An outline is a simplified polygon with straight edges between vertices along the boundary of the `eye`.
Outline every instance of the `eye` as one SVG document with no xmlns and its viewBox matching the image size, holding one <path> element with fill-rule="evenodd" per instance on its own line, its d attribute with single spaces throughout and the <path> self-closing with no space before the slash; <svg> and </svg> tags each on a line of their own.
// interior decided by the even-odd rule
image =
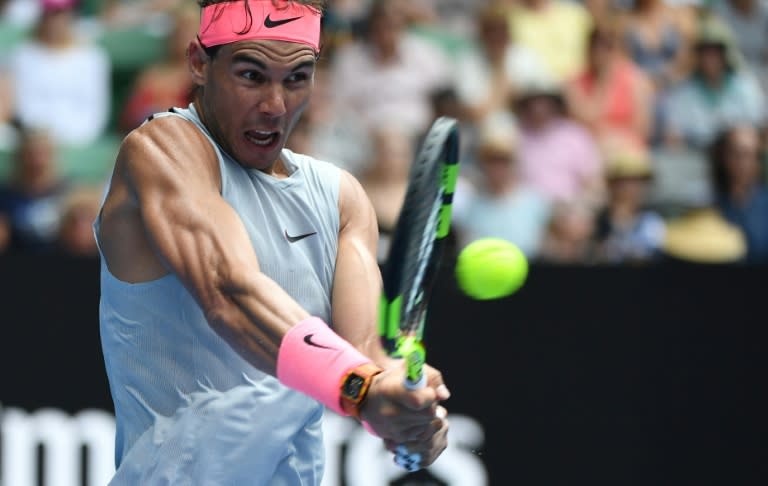
<svg viewBox="0 0 768 486">
<path fill-rule="evenodd" d="M 250 71 L 245 71 L 240 74 L 240 76 L 250 81 L 258 83 L 263 83 L 266 81 L 266 77 L 258 71 L 248 70 Z"/>
<path fill-rule="evenodd" d="M 298 72 L 293 73 L 286 78 L 286 83 L 291 84 L 300 84 L 310 80 L 310 76 L 307 72 L 303 72 Z"/>
</svg>

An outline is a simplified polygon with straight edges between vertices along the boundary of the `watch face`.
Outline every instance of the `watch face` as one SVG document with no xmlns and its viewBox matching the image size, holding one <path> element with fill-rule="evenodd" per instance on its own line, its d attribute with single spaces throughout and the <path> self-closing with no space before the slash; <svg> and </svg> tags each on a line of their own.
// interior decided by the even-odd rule
<svg viewBox="0 0 768 486">
<path fill-rule="evenodd" d="M 360 393 L 365 381 L 363 377 L 356 375 L 351 375 L 345 382 L 343 391 L 346 396 L 352 399 L 356 399 L 359 398 Z"/>
</svg>

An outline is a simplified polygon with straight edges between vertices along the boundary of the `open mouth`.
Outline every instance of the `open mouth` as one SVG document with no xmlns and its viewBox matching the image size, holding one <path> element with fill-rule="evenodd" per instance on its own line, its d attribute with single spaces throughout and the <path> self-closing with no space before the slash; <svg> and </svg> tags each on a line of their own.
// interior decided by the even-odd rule
<svg viewBox="0 0 768 486">
<path fill-rule="evenodd" d="M 278 141 L 280 134 L 279 132 L 261 131 L 256 130 L 252 130 L 245 133 L 245 137 L 253 144 L 262 147 L 269 148 L 274 145 Z"/>
</svg>

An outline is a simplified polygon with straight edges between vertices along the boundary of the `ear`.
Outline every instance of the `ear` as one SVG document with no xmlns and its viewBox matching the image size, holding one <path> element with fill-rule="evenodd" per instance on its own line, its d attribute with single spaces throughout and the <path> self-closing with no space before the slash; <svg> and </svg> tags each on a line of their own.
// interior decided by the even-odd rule
<svg viewBox="0 0 768 486">
<path fill-rule="evenodd" d="M 206 80 L 207 71 L 212 60 L 207 54 L 200 43 L 199 39 L 193 39 L 190 43 L 187 49 L 188 64 L 193 83 L 197 86 L 202 86 L 205 84 Z"/>
</svg>

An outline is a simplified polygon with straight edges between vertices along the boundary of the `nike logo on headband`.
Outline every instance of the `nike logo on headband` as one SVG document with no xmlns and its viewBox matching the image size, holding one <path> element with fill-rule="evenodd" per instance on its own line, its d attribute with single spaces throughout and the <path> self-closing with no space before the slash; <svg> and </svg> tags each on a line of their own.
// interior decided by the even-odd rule
<svg viewBox="0 0 768 486">
<path fill-rule="evenodd" d="M 264 26 L 269 29 L 277 27 L 294 21 L 303 17 L 301 16 L 295 17 L 278 20 L 272 20 L 268 14 L 264 21 Z"/>
</svg>

